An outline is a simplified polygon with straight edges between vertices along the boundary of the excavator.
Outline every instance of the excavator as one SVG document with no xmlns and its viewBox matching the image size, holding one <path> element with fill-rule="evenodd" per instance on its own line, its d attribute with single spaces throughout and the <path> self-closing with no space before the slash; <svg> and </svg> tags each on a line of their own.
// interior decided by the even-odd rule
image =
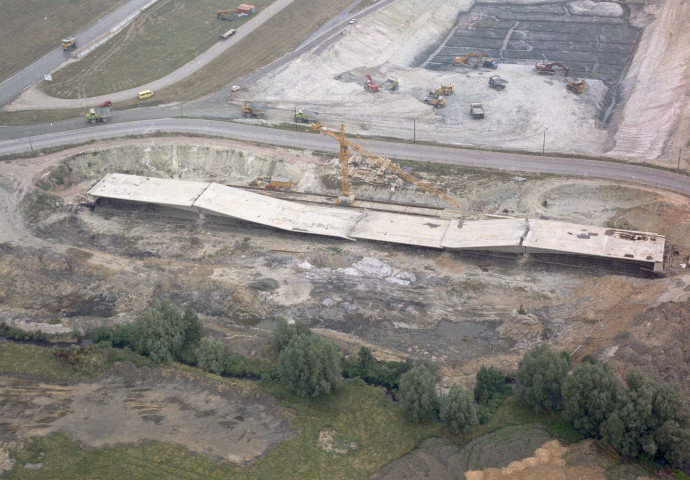
<svg viewBox="0 0 690 480">
<path fill-rule="evenodd" d="M 539 74 L 550 75 L 555 75 L 554 67 L 560 67 L 563 71 L 563 77 L 568 77 L 569 69 L 563 65 L 557 62 L 552 62 L 548 63 L 542 62 L 538 62 L 534 65 Z"/>
<path fill-rule="evenodd" d="M 228 21 L 232 21 L 234 17 L 233 18 L 232 12 L 235 10 L 231 9 L 226 9 L 228 10 L 217 10 L 217 18 L 221 20 Z"/>
<path fill-rule="evenodd" d="M 378 92 L 379 88 L 378 84 L 375 82 L 369 74 L 366 75 L 367 80 L 365 84 L 365 88 L 370 92 Z"/>
<path fill-rule="evenodd" d="M 480 53 L 472 53 L 468 54 L 463 57 L 455 57 L 453 61 L 453 65 L 458 65 L 466 67 L 477 68 L 479 65 L 484 55 Z M 474 57 L 478 58 L 477 59 L 474 65 L 470 65 L 470 59 Z"/>
<path fill-rule="evenodd" d="M 338 131 L 333 131 L 320 124 L 312 123 L 311 128 L 338 141 L 340 146 L 339 159 L 341 174 L 341 189 L 335 204 L 345 203 L 351 206 L 357 197 L 350 189 L 349 182 L 349 161 L 348 148 L 359 153 L 380 167 L 378 172 L 382 174 L 387 170 L 391 171 L 401 178 L 410 183 L 452 205 L 456 208 L 461 207 L 456 199 L 431 186 L 427 183 L 413 176 L 406 172 L 391 160 L 371 152 L 363 147 L 347 139 L 343 123 Z"/>
<path fill-rule="evenodd" d="M 449 96 L 454 94 L 455 93 L 455 89 L 454 85 L 443 85 L 442 83 L 442 86 L 434 91 L 434 95 L 438 96 L 440 95 Z"/>
</svg>

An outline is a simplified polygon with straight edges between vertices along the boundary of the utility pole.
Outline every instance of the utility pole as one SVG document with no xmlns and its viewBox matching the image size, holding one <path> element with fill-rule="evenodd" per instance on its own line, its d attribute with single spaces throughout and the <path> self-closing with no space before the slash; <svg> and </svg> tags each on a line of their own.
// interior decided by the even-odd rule
<svg viewBox="0 0 690 480">
<path fill-rule="evenodd" d="M 682 147 L 679 147 L 679 154 L 678 158 L 677 171 L 679 171 L 680 164 L 682 151 Z"/>
<path fill-rule="evenodd" d="M 416 119 L 413 118 L 413 143 L 416 143 Z"/>
<path fill-rule="evenodd" d="M 33 152 L 33 147 L 32 143 L 31 136 L 28 137 L 29 139 L 31 152 Z"/>
<path fill-rule="evenodd" d="M 546 134 L 546 130 L 545 128 L 543 135 L 543 148 L 542 155 L 545 155 L 545 142 Z"/>
</svg>

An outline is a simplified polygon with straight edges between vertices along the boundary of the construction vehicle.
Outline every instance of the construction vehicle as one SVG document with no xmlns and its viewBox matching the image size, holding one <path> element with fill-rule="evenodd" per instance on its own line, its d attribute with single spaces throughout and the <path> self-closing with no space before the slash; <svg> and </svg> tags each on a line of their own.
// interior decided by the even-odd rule
<svg viewBox="0 0 690 480">
<path fill-rule="evenodd" d="M 375 82 L 369 74 L 366 75 L 367 80 L 365 84 L 365 88 L 370 92 L 378 92 L 379 88 L 378 84 Z"/>
<path fill-rule="evenodd" d="M 494 59 L 490 58 L 484 58 L 482 65 L 485 68 L 493 69 L 497 69 L 498 65 L 498 64 Z"/>
<path fill-rule="evenodd" d="M 484 112 L 482 103 L 476 102 L 472 103 L 470 103 L 470 113 L 473 119 L 483 119 L 484 117 Z"/>
<path fill-rule="evenodd" d="M 501 90 L 505 88 L 508 83 L 508 81 L 501 78 L 501 77 L 497 75 L 494 75 L 489 78 L 489 86 L 497 90 Z"/>
<path fill-rule="evenodd" d="M 442 93 L 438 94 L 434 92 L 429 92 L 424 100 L 424 103 L 428 104 L 436 108 L 444 108 L 446 105 L 445 97 Z"/>
<path fill-rule="evenodd" d="M 455 93 L 455 89 L 454 85 L 443 85 L 433 93 L 436 95 L 441 95 L 441 94 L 445 96 L 453 95 Z"/>
<path fill-rule="evenodd" d="M 227 10 L 217 10 L 217 18 L 221 20 L 228 21 L 232 21 L 234 17 L 232 13 L 235 9 L 229 9 Z"/>
<path fill-rule="evenodd" d="M 397 79 L 393 78 L 389 78 L 383 83 L 382 87 L 387 90 L 393 91 L 397 91 L 399 87 L 399 82 Z"/>
<path fill-rule="evenodd" d="M 112 101 L 110 100 L 106 100 L 99 105 L 102 108 L 104 108 L 112 106 Z"/>
<path fill-rule="evenodd" d="M 541 74 L 548 75 L 555 75 L 554 67 L 562 68 L 563 72 L 563 77 L 568 77 L 569 69 L 563 65 L 557 62 L 552 62 L 548 63 L 542 62 L 537 62 L 535 65 L 536 70 Z"/>
<path fill-rule="evenodd" d="M 375 164 L 379 166 L 378 173 L 382 175 L 389 170 L 399 177 L 408 182 L 452 205 L 456 208 L 460 207 L 458 201 L 441 191 L 433 187 L 427 183 L 411 175 L 389 159 L 376 154 L 353 142 L 347 139 L 345 134 L 344 125 L 341 124 L 339 131 L 335 132 L 317 123 L 312 123 L 311 128 L 338 141 L 340 146 L 339 155 L 339 159 L 341 174 L 341 188 L 336 203 L 344 203 L 352 205 L 357 196 L 350 190 L 349 183 L 349 161 L 348 148 L 362 155 Z"/>
<path fill-rule="evenodd" d="M 77 39 L 73 37 L 70 36 L 61 40 L 61 46 L 63 50 L 63 51 L 67 51 L 73 49 L 77 47 Z"/>
<path fill-rule="evenodd" d="M 111 110 L 106 107 L 97 107 L 95 108 L 91 108 L 88 113 L 85 114 L 85 118 L 89 123 L 94 124 L 99 121 L 105 123 L 107 122 L 111 114 Z"/>
<path fill-rule="evenodd" d="M 278 176 L 274 177 L 271 177 L 269 181 L 265 186 L 266 189 L 271 190 L 288 190 L 292 185 L 292 179 L 288 177 Z"/>
<path fill-rule="evenodd" d="M 483 58 L 483 54 L 479 53 L 473 53 L 468 54 L 463 57 L 455 57 L 452 64 L 466 67 L 477 68 Z M 476 57 L 477 59 L 474 65 L 470 65 L 470 59 Z"/>
<path fill-rule="evenodd" d="M 294 121 L 298 123 L 312 123 L 318 121 L 318 114 L 303 108 L 296 108 L 294 115 Z"/>
<path fill-rule="evenodd" d="M 247 118 L 263 118 L 266 110 L 267 110 L 267 105 L 261 105 L 251 102 L 245 102 L 242 108 L 242 115 Z"/>
<path fill-rule="evenodd" d="M 579 94 L 584 92 L 586 84 L 584 80 L 580 80 L 578 81 L 569 81 L 566 88 L 574 93 L 575 93 Z"/>
</svg>

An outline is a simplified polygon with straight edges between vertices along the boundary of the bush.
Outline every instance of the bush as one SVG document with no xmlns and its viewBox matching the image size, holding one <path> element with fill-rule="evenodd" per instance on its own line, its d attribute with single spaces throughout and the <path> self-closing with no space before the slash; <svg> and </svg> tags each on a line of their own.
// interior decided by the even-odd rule
<svg viewBox="0 0 690 480">
<path fill-rule="evenodd" d="M 476 376 L 476 384 L 474 390 L 474 399 L 479 404 L 486 404 L 495 396 L 505 396 L 510 388 L 505 384 L 506 376 L 502 371 L 495 367 L 481 366 Z"/>
<path fill-rule="evenodd" d="M 566 352 L 559 353 L 552 350 L 545 344 L 541 344 L 526 352 L 519 364 L 516 379 L 518 395 L 525 403 L 537 409 L 551 409 L 559 406 L 561 401 L 561 393 L 562 383 L 569 369 L 569 358 Z"/>
<path fill-rule="evenodd" d="M 220 375 L 224 370 L 225 348 L 219 341 L 211 338 L 202 338 L 199 342 L 196 348 L 196 356 L 198 367 L 205 371 Z"/>
<path fill-rule="evenodd" d="M 417 422 L 430 419 L 435 417 L 438 410 L 438 399 L 435 387 L 439 377 L 425 365 L 417 365 L 400 377 L 399 391 L 401 404 L 405 407 L 412 419 Z"/>
<path fill-rule="evenodd" d="M 441 398 L 439 416 L 440 421 L 446 425 L 448 429 L 455 433 L 461 433 L 478 424 L 476 406 L 474 401 L 473 394 L 463 389 L 462 386 L 455 384 L 451 389 L 448 395 Z"/>
<path fill-rule="evenodd" d="M 648 455 L 652 458 L 662 459 L 674 465 L 681 465 L 690 460 L 690 422 L 684 397 L 678 389 L 666 384 L 661 385 L 646 378 L 638 371 L 632 370 L 626 377 L 626 388 L 619 393 L 615 409 L 602 425 L 601 430 L 603 440 L 623 455 L 632 456 Z"/>
<path fill-rule="evenodd" d="M 299 334 L 294 336 L 280 354 L 278 362 L 278 372 L 282 382 L 299 395 L 306 397 L 316 397 L 323 394 L 327 394 L 339 387 L 343 380 L 340 364 L 340 355 L 334 342 L 317 335 L 309 334 Z"/>
<path fill-rule="evenodd" d="M 618 382 L 614 374 L 605 364 L 588 362 L 578 365 L 564 381 L 562 390 L 563 398 L 563 417 L 570 421 L 577 430 L 590 437 L 600 438 L 600 429 L 602 424 L 615 409 L 618 389 Z"/>
</svg>

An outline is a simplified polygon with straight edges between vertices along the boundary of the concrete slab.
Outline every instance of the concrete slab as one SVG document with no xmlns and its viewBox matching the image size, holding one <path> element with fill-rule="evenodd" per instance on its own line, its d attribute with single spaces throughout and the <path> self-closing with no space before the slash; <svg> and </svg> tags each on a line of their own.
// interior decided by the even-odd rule
<svg viewBox="0 0 690 480">
<path fill-rule="evenodd" d="M 451 222 L 450 220 L 424 216 L 417 216 L 394 213 L 366 211 L 350 235 L 355 238 L 412 245 L 433 248 L 442 248 L 444 236 Z"/>
<path fill-rule="evenodd" d="M 444 238 L 443 247 L 448 249 L 457 250 L 467 249 L 518 253 L 522 251 L 522 238 L 526 233 L 528 225 L 524 219 L 511 218 L 509 219 L 502 219 L 467 221 L 452 220 Z"/>
<path fill-rule="evenodd" d="M 526 251 L 532 253 L 558 253 L 568 252 L 575 255 L 582 255 L 606 258 L 613 258 L 623 261 L 651 262 L 662 265 L 665 246 L 665 237 L 657 234 L 604 228 L 600 227 L 542 220 L 529 220 L 530 229 L 523 243 Z"/>
<path fill-rule="evenodd" d="M 349 234 L 361 216 L 360 211 L 333 206 L 309 205 L 278 199 L 236 188 L 212 183 L 199 197 L 193 204 L 200 212 L 215 215 L 229 217 L 285 230 L 337 237 L 349 239 Z"/>
<path fill-rule="evenodd" d="M 210 184 L 206 182 L 187 181 L 113 173 L 108 174 L 87 193 L 96 198 L 106 198 L 156 204 L 188 210 L 194 210 L 193 204 Z"/>
</svg>

